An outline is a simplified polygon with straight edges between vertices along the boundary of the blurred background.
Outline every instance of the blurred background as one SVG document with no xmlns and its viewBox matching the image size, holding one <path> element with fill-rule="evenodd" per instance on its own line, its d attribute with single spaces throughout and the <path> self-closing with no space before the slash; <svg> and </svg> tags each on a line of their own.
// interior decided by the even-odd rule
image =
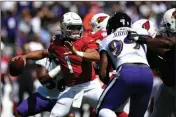
<svg viewBox="0 0 176 117">
<path fill-rule="evenodd" d="M 82 18 L 84 23 L 84 27 L 85 35 L 90 31 L 91 31 L 91 27 L 89 26 L 89 22 L 91 18 L 94 14 L 102 12 L 106 13 L 110 15 L 117 11 L 123 11 L 127 13 L 131 17 L 133 22 L 139 19 L 144 18 L 149 19 L 155 23 L 158 28 L 163 15 L 166 10 L 171 8 L 176 7 L 174 2 L 170 1 L 164 2 L 165 1 L 159 2 L 149 1 L 145 2 L 137 1 L 133 2 L 133 1 L 128 2 L 122 1 L 119 2 L 115 1 L 101 1 L 97 2 L 75 1 L 65 2 L 57 1 L 53 2 L 31 1 L 33 2 L 28 1 L 14 2 L 8 1 L 10 2 L 0 2 L 1 14 L 1 29 L 0 33 L 1 39 L 1 54 L 0 65 L 1 73 L 1 85 L 0 83 L 1 91 L 0 97 L 1 101 L 1 105 L 0 109 L 1 117 L 11 117 L 13 110 L 22 100 L 26 98 L 31 94 L 41 85 L 36 78 L 35 69 L 31 68 L 25 69 L 23 73 L 18 77 L 11 77 L 8 73 L 8 63 L 11 58 L 17 55 L 24 54 L 36 50 L 40 50 L 48 47 L 51 38 L 54 34 L 58 33 L 59 27 L 59 21 L 64 13 L 70 11 L 78 13 Z M 82 111 L 89 114 L 82 114 L 78 113 L 77 117 L 88 117 L 90 113 L 86 111 L 89 109 L 89 105 L 83 105 Z M 156 80 L 156 87 L 154 82 L 154 87 L 157 91 L 157 87 L 161 82 L 157 75 L 154 73 Z M 36 117 L 47 117 L 49 113 L 44 113 L 42 114 L 36 115 Z M 150 110 L 146 112 L 146 117 L 147 117 Z M 124 110 L 128 112 L 128 106 Z M 151 95 L 155 95 L 155 90 Z"/>
</svg>

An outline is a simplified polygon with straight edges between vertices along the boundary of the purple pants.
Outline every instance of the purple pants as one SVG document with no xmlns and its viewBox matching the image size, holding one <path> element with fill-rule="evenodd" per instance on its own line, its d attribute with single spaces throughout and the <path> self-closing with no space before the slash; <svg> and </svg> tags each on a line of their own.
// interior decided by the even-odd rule
<svg viewBox="0 0 176 117">
<path fill-rule="evenodd" d="M 48 99 L 42 96 L 37 92 L 35 93 L 34 93 L 20 104 L 16 109 L 19 114 L 23 117 L 31 116 L 45 111 L 51 111 L 51 110 L 55 104 L 57 100 L 55 99 Z"/>
<path fill-rule="evenodd" d="M 97 107 L 97 114 L 102 108 L 106 108 L 111 110 L 114 111 L 118 108 L 123 104 L 124 104 L 127 99 L 130 98 L 130 108 L 129 117 L 143 117 L 147 109 L 151 93 L 152 89 L 153 81 L 152 73 L 149 67 L 148 67 L 144 65 L 137 65 L 133 64 L 135 65 L 124 65 L 120 71 L 119 70 L 119 75 L 115 78 L 109 83 L 104 91 L 101 96 Z"/>
</svg>

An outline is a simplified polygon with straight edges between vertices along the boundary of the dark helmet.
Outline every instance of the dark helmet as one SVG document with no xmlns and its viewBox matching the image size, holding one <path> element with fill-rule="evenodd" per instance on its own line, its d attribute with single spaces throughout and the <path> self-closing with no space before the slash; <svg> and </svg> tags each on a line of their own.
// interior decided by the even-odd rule
<svg viewBox="0 0 176 117">
<path fill-rule="evenodd" d="M 108 35 L 114 32 L 117 28 L 124 27 L 131 27 L 131 19 L 126 13 L 120 12 L 116 12 L 109 18 L 106 29 L 107 31 L 107 33 Z"/>
</svg>

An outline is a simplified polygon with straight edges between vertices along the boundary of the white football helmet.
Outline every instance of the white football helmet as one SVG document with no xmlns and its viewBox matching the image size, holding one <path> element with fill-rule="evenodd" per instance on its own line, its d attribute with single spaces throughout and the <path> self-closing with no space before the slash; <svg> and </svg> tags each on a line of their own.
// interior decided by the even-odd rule
<svg viewBox="0 0 176 117">
<path fill-rule="evenodd" d="M 136 34 L 142 35 L 144 35 L 151 36 L 152 38 L 156 38 L 155 37 L 157 34 L 157 29 L 154 23 L 153 22 L 146 19 L 142 19 L 138 20 L 132 24 L 132 30 L 136 31 L 138 33 Z"/>
<path fill-rule="evenodd" d="M 176 35 L 176 8 L 171 8 L 173 9 L 170 9 L 165 12 L 160 25 L 160 33 L 165 36 L 169 36 L 168 37 Z"/>
<path fill-rule="evenodd" d="M 83 29 L 83 23 L 81 17 L 77 14 L 73 12 L 68 12 L 63 15 L 63 20 L 62 18 L 61 23 L 60 25 L 62 34 L 71 38 L 72 39 L 79 39 L 81 36 Z"/>
<path fill-rule="evenodd" d="M 92 25 L 93 32 L 96 32 L 103 29 L 106 29 L 106 26 L 110 16 L 108 14 L 102 13 L 97 13 L 99 14 L 95 14 L 92 18 L 90 22 L 91 27 Z"/>
</svg>

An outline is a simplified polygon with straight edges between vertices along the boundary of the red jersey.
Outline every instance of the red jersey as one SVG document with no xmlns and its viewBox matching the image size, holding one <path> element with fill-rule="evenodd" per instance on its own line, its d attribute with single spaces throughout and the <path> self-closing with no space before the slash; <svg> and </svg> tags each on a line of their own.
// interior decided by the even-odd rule
<svg viewBox="0 0 176 117">
<path fill-rule="evenodd" d="M 59 60 L 61 66 L 62 74 L 65 80 L 66 85 L 69 86 L 84 83 L 89 81 L 94 80 L 96 75 L 94 69 L 92 65 L 92 62 L 89 62 L 84 60 L 80 57 L 76 55 L 64 55 L 64 53 L 69 51 L 69 49 L 68 48 L 64 46 L 64 41 L 60 40 L 55 40 L 50 44 L 49 51 L 52 55 L 53 53 L 54 52 Z M 98 48 L 97 45 L 92 38 L 85 36 L 77 40 L 78 41 L 73 42 L 74 47 L 79 51 L 83 51 L 83 52 L 87 50 L 88 49 L 96 49 Z"/>
<path fill-rule="evenodd" d="M 96 41 L 97 40 L 101 40 L 102 41 L 107 35 L 107 31 L 103 30 L 100 30 L 94 33 L 92 32 L 88 35 L 91 37 Z"/>
</svg>

